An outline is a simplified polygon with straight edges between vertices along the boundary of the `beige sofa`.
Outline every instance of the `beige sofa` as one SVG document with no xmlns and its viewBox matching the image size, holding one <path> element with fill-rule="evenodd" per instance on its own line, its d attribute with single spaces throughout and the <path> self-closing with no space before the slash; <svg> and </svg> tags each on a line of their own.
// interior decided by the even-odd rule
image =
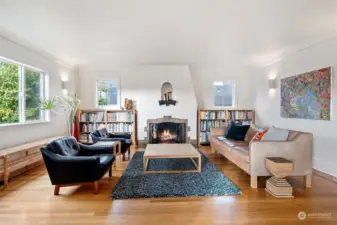
<svg viewBox="0 0 337 225">
<path fill-rule="evenodd" d="M 290 130 L 287 141 L 260 141 L 252 140 L 257 131 L 251 127 L 247 133 L 244 141 L 237 141 L 224 138 L 225 128 L 212 128 L 210 134 L 209 139 L 211 144 L 212 150 L 221 154 L 246 172 L 251 175 L 250 183 L 252 188 L 257 188 L 257 180 L 259 176 L 272 176 L 267 170 L 265 166 L 265 157 L 282 157 L 294 162 L 294 169 L 291 176 L 305 176 L 305 181 L 306 187 L 311 187 L 312 163 L 312 139 L 313 137 L 311 133 L 307 133 Z"/>
</svg>

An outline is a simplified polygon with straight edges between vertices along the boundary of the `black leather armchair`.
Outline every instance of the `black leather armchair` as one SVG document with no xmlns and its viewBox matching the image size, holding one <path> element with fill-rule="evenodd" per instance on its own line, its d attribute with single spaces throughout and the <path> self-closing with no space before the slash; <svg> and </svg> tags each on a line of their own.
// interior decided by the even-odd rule
<svg viewBox="0 0 337 225">
<path fill-rule="evenodd" d="M 112 164 L 115 160 L 115 156 L 112 154 L 111 147 L 103 147 L 87 146 L 79 143 L 72 137 L 64 137 L 51 142 L 45 147 L 41 147 L 41 152 L 52 184 L 55 185 L 54 195 L 58 195 L 61 186 L 68 186 L 80 183 L 90 182 L 94 182 L 95 188 L 95 193 L 98 193 L 98 181 L 109 169 L 109 176 L 112 176 Z"/>
<path fill-rule="evenodd" d="M 130 146 L 132 145 L 132 141 L 131 134 L 126 133 L 116 134 L 109 133 L 106 128 L 101 128 L 96 130 L 90 134 L 93 142 L 94 143 L 105 141 L 120 141 L 121 143 L 121 153 L 123 156 L 123 160 L 125 160 L 125 153 L 128 152 L 130 158 Z"/>
</svg>

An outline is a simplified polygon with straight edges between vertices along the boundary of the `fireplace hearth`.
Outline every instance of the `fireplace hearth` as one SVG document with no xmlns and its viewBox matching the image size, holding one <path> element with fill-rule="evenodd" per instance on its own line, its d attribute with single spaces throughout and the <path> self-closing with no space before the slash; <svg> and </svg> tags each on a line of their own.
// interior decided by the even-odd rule
<svg viewBox="0 0 337 225">
<path fill-rule="evenodd" d="M 187 119 L 181 119 L 173 118 L 169 116 L 164 116 L 166 117 L 156 119 L 152 119 L 148 120 L 148 125 L 146 128 L 148 135 L 147 140 L 148 138 L 148 143 L 154 144 L 167 143 L 188 143 L 187 132 L 189 128 L 187 126 Z"/>
</svg>

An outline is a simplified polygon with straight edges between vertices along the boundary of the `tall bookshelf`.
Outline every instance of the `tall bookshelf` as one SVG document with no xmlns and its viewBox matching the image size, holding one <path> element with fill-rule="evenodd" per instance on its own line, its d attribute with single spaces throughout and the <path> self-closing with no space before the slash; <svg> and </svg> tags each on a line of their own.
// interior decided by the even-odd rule
<svg viewBox="0 0 337 225">
<path fill-rule="evenodd" d="M 243 109 L 227 110 L 199 109 L 197 115 L 197 142 L 198 146 L 205 144 L 205 145 L 209 144 L 208 137 L 211 128 L 221 128 L 227 126 L 229 120 L 241 121 L 244 124 L 250 125 L 255 123 L 255 114 L 254 110 Z"/>
<path fill-rule="evenodd" d="M 131 133 L 133 145 L 137 145 L 137 132 L 136 134 L 137 126 L 137 114 L 136 110 L 113 110 L 91 109 L 80 109 L 77 114 L 77 120 L 76 120 L 78 128 L 79 134 L 78 140 L 82 143 L 86 143 L 90 144 L 90 133 L 97 129 L 103 127 L 107 128 L 108 132 L 115 134 L 126 133 Z"/>
</svg>

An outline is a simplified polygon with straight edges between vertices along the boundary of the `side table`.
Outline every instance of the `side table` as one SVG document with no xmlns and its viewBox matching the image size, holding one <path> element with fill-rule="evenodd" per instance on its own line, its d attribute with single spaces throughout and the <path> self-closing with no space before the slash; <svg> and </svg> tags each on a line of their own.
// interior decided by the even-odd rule
<svg viewBox="0 0 337 225">
<path fill-rule="evenodd" d="M 121 159 L 121 142 L 119 141 L 99 141 L 92 145 L 93 146 L 108 146 L 110 147 L 111 145 L 113 152 L 113 154 L 116 158 L 113 164 L 116 169 L 117 151 L 117 145 L 118 147 L 118 151 L 119 159 Z"/>
<path fill-rule="evenodd" d="M 292 195 L 293 190 L 292 186 L 289 184 L 285 178 L 287 176 L 293 171 L 293 162 L 283 158 L 277 157 L 269 157 L 265 159 L 266 168 L 270 171 L 270 172 L 274 176 L 267 180 L 266 187 L 266 191 L 273 195 L 274 197 L 283 198 L 293 198 L 293 193 Z"/>
</svg>

